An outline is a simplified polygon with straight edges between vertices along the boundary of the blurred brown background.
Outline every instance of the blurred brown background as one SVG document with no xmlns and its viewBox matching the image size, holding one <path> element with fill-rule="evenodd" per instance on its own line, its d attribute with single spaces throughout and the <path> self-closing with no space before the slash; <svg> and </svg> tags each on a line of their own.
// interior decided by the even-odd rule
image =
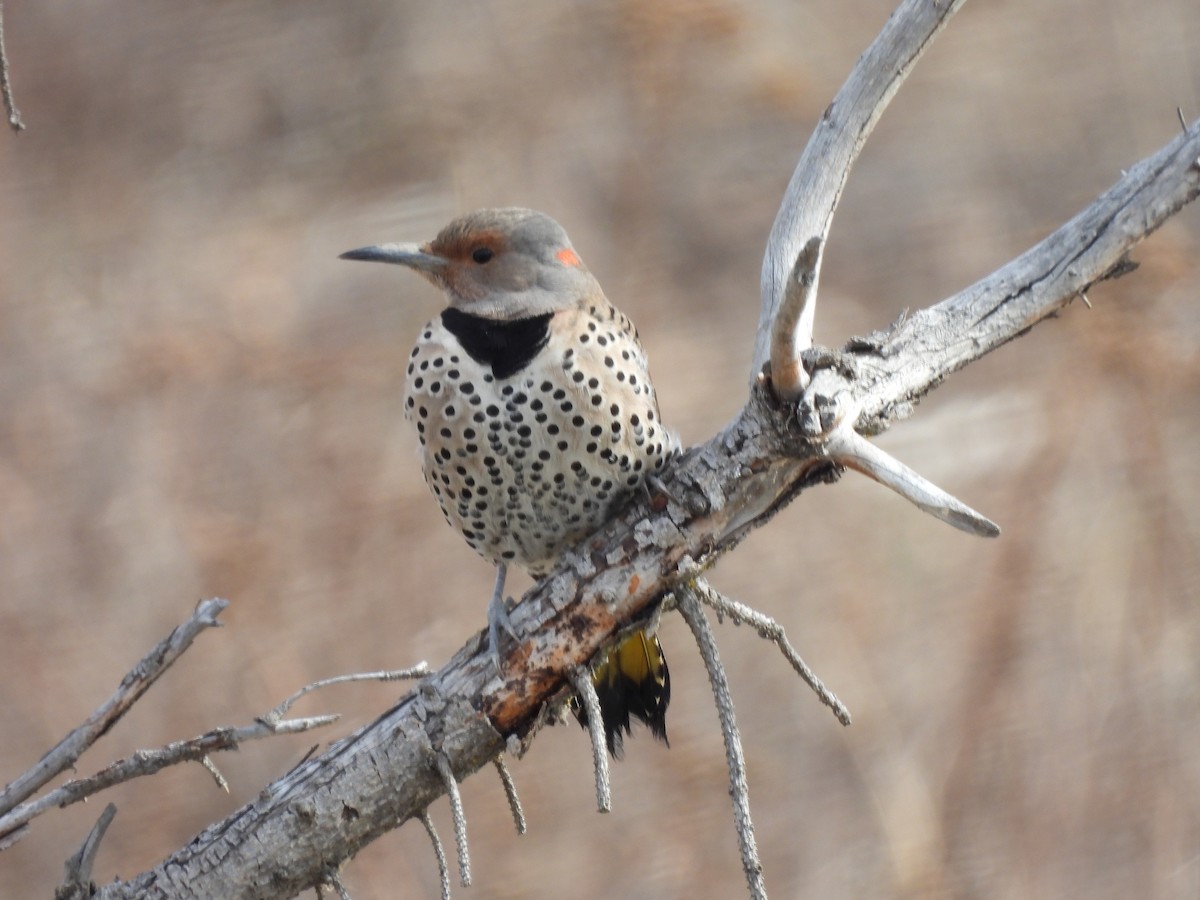
<svg viewBox="0 0 1200 900">
<path fill-rule="evenodd" d="M 481 205 L 533 205 L 559 218 L 611 297 L 640 324 L 666 417 L 689 444 L 712 435 L 744 401 L 762 248 L 782 190 L 814 122 L 891 10 L 891 0 L 452 3 L 280 0 L 199 4 L 37 2 L 6 5 L 6 35 L 26 134 L 0 133 L 0 781 L 13 778 L 106 698 L 124 672 L 205 595 L 231 598 L 225 630 L 208 634 L 79 766 L 87 774 L 119 755 L 250 719 L 311 679 L 446 658 L 482 625 L 492 573 L 443 522 L 422 481 L 400 400 L 405 355 L 439 297 L 408 273 L 339 262 L 337 253 L 370 242 L 429 238 L 453 215 Z M 996 543 L 966 538 L 860 477 L 809 493 L 718 567 L 717 586 L 779 618 L 811 664 L 853 709 L 855 725 L 841 729 L 770 648 L 745 629 L 718 632 L 739 705 L 766 881 L 774 897 L 1200 897 L 1200 399 L 1200 210 L 1189 209 L 1135 253 L 1143 268 L 948 382 L 880 443 L 1005 527 Z M 941 36 L 886 114 L 852 177 L 828 251 L 816 337 L 834 345 L 955 292 L 1042 237 L 1178 131 L 1175 108 L 1200 115 L 1200 6 L 1192 0 L 1017 0 L 970 4 Z M 675 689 L 669 752 L 640 735 L 615 771 L 615 812 L 596 816 L 586 738 L 576 727 L 549 730 L 514 768 L 532 830 L 517 840 L 495 776 L 484 772 L 464 784 L 476 881 L 465 897 L 733 897 L 744 896 L 710 691 L 681 620 L 664 624 Z M 306 700 L 301 712 L 345 712 L 335 730 L 254 744 L 216 760 L 233 787 L 226 797 L 199 766 L 178 768 L 36 821 L 32 835 L 0 858 L 0 896 L 45 896 L 108 798 L 121 808 L 98 859 L 98 878 L 133 875 L 248 799 L 308 751 L 371 719 L 399 693 L 395 686 L 349 686 Z M 345 882 L 356 898 L 437 896 L 436 867 L 422 828 L 409 824 L 348 865 Z M 433 812 L 445 839 L 451 834 L 444 801 Z"/>
</svg>

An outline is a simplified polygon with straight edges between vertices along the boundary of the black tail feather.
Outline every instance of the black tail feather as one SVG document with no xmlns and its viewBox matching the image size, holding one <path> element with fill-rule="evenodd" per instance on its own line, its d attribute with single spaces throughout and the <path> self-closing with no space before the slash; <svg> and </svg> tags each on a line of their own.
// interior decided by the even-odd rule
<svg viewBox="0 0 1200 900">
<path fill-rule="evenodd" d="M 669 746 L 665 718 L 670 699 L 670 678 L 665 656 L 657 636 L 638 631 L 612 649 L 594 671 L 593 680 L 598 696 L 608 749 L 615 759 L 623 757 L 623 738 L 632 733 L 632 720 L 637 719 L 644 723 L 653 735 Z M 570 706 L 581 726 L 588 727 L 587 715 L 581 704 L 573 700 Z"/>
</svg>

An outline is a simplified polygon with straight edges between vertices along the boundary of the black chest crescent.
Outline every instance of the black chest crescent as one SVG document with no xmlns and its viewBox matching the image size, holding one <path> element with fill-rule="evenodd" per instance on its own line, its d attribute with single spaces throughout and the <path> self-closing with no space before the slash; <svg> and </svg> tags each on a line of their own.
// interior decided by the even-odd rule
<svg viewBox="0 0 1200 900">
<path fill-rule="evenodd" d="M 455 336 L 469 356 L 483 366 L 489 366 L 497 379 L 508 378 L 525 368 L 548 342 L 551 313 L 508 321 L 498 321 L 465 313 L 453 308 L 447 308 L 441 315 L 442 325 Z"/>
</svg>

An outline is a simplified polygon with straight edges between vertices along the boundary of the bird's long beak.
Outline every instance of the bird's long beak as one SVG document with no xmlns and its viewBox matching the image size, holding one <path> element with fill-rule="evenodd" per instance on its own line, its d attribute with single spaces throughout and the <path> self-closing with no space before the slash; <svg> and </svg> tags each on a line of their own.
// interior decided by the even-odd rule
<svg viewBox="0 0 1200 900">
<path fill-rule="evenodd" d="M 445 259 L 427 252 L 419 244 L 405 243 L 388 243 L 351 250 L 341 254 L 339 258 L 348 260 L 373 261 L 403 265 L 423 273 L 437 274 L 442 271 L 447 263 Z"/>
</svg>

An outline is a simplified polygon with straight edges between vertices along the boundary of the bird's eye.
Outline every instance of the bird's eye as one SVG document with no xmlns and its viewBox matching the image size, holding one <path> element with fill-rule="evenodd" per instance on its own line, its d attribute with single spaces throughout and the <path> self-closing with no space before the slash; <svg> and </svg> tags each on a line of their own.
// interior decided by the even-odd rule
<svg viewBox="0 0 1200 900">
<path fill-rule="evenodd" d="M 478 264 L 484 264 L 488 262 L 492 259 L 494 254 L 492 250 L 484 245 L 473 250 L 471 256 L 474 262 Z"/>
</svg>

